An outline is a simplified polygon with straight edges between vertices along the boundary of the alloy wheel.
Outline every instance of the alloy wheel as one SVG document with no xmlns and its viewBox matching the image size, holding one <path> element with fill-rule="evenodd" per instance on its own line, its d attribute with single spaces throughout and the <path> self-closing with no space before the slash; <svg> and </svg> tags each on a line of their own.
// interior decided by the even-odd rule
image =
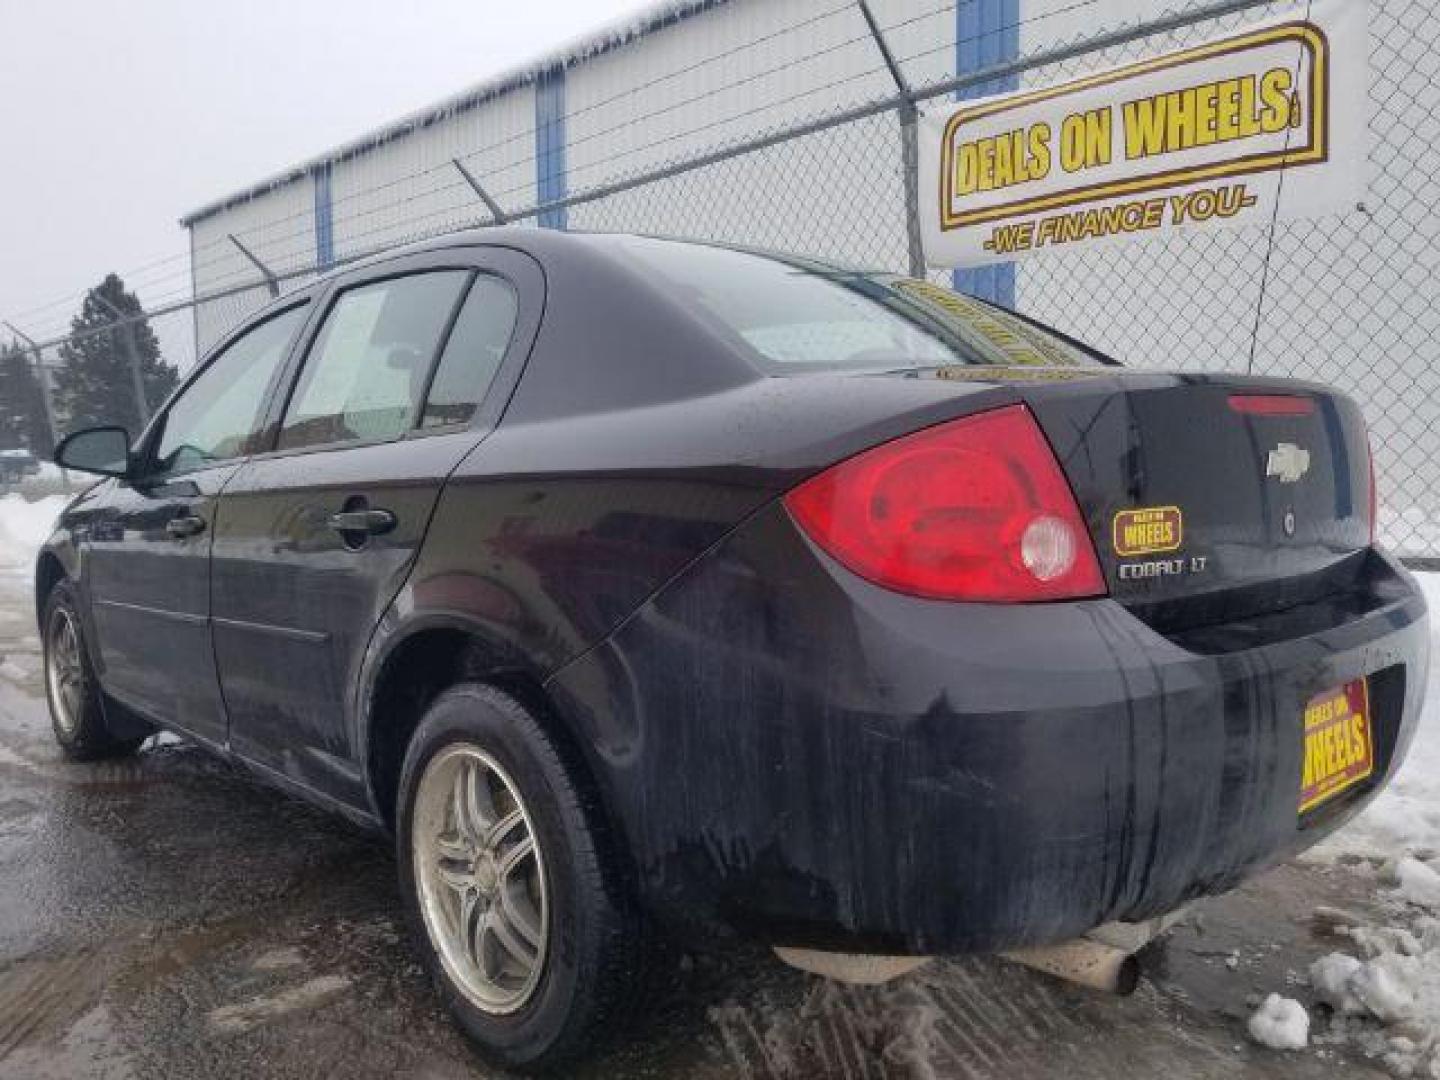
<svg viewBox="0 0 1440 1080">
<path fill-rule="evenodd" d="M 549 916 L 543 858 L 530 815 L 512 779 L 492 757 L 472 744 L 455 744 L 444 749 L 429 762 L 418 784 L 411 838 L 419 905 L 428 934 L 453 982 L 478 1009 L 498 1016 L 516 1011 L 532 997 L 544 970 L 548 941 Z"/>
<path fill-rule="evenodd" d="M 72 614 L 63 608 L 57 608 L 51 619 L 46 654 L 46 675 L 50 698 L 57 725 L 64 735 L 71 736 L 76 732 L 84 702 L 84 673 L 81 655 L 79 633 Z"/>
</svg>

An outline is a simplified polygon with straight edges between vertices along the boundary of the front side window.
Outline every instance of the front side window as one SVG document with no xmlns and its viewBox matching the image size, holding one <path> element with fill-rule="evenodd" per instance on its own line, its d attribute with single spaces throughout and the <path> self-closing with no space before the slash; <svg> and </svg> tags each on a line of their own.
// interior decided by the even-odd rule
<svg viewBox="0 0 1440 1080">
<path fill-rule="evenodd" d="M 473 416 L 500 367 L 515 327 L 518 307 L 515 290 L 500 278 L 482 274 L 473 284 L 446 344 L 429 391 L 421 421 L 422 428 L 467 423 Z"/>
<path fill-rule="evenodd" d="M 291 342 L 304 321 L 308 308 L 302 304 L 268 319 L 232 342 L 181 394 L 165 416 L 154 458 L 155 471 L 166 474 L 185 472 L 256 452 L 266 394 Z"/>
<path fill-rule="evenodd" d="M 372 441 L 398 437 L 413 427 L 432 363 L 470 272 L 457 270 L 421 273 L 350 288 L 338 297 L 317 335 L 285 413 L 278 446 L 281 450 L 351 441 Z"/>
</svg>

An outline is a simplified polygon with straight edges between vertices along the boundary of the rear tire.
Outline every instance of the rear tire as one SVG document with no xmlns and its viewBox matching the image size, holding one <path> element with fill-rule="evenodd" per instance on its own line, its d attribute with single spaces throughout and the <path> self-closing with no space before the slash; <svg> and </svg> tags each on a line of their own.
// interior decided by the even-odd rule
<svg viewBox="0 0 1440 1080">
<path fill-rule="evenodd" d="M 93 668 L 72 585 L 63 579 L 52 589 L 45 606 L 42 640 L 46 695 L 56 740 L 67 757 L 77 761 L 94 761 L 134 754 L 148 735 L 117 735 L 107 721 L 105 706 Z"/>
<path fill-rule="evenodd" d="M 408 747 L 398 791 L 397 842 L 401 890 L 422 956 L 444 1003 L 484 1057 L 508 1069 L 550 1070 L 592 1049 L 625 1017 L 635 1000 L 647 947 L 635 905 L 607 843 L 598 811 L 572 767 L 540 724 L 515 700 L 491 687 L 467 683 L 447 691 L 428 709 Z"/>
</svg>

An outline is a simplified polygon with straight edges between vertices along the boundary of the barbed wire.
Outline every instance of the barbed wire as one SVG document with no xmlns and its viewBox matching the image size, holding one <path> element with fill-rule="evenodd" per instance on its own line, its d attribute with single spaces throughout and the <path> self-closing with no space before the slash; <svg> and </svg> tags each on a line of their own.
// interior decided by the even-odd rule
<svg viewBox="0 0 1440 1080">
<path fill-rule="evenodd" d="M 1435 304 L 1433 269 L 1440 252 L 1434 208 L 1440 200 L 1440 147 L 1433 138 L 1440 115 L 1440 11 L 1419 0 L 1372 0 L 1371 181 L 1365 209 L 1321 219 L 1281 221 L 1274 234 L 1268 290 L 1259 293 L 1265 230 L 1217 230 L 1079 252 L 1031 255 L 1017 276 L 1017 307 L 1045 321 L 1082 329 L 1094 344 L 1134 365 L 1241 372 L 1253 343 L 1257 371 L 1329 381 L 1366 404 L 1380 479 L 1383 537 L 1400 551 L 1440 555 L 1440 305 Z M 813 85 L 783 96 L 787 115 L 771 114 L 751 90 L 728 90 L 742 108 L 706 117 L 677 135 L 676 108 L 651 131 L 590 163 L 573 161 L 567 198 L 540 204 L 531 184 L 498 168 L 481 179 L 500 188 L 508 214 L 521 221 L 564 205 L 575 228 L 656 232 L 777 247 L 873 266 L 903 268 L 907 241 L 899 185 L 897 99 L 892 93 L 851 105 L 814 107 L 832 80 L 817 76 Z M 1205 33 L 1276 3 L 1202 3 L 1105 26 L 1082 13 L 1105 0 L 1059 0 L 1020 24 L 1026 57 L 916 87 L 917 97 L 943 96 L 1006 76 L 1061 82 L 1106 64 Z M 490 213 L 443 178 L 447 161 L 344 194 L 333 222 L 336 259 L 343 265 L 464 225 L 489 223 Z M 198 245 L 202 294 L 155 290 L 145 311 L 169 361 L 181 364 L 268 301 L 268 291 L 247 266 L 213 258 L 223 238 Z M 927 4 L 885 24 L 900 63 L 914 72 L 957 46 L 950 34 L 931 43 L 913 29 L 952 9 Z M 261 248 L 285 283 L 306 282 L 316 275 L 313 235 L 270 221 Z M 704 98 L 682 81 L 685 65 L 632 85 L 591 104 L 575 138 L 615 128 L 644 87 L 669 76 L 686 99 Z M 707 55 L 718 86 L 777 67 L 771 56 L 752 53 L 739 74 L 739 45 Z M 534 135 L 529 127 L 453 150 L 466 161 L 509 159 L 508 147 Z M 796 177 L 842 175 L 846 182 L 822 208 Z M 42 365 L 51 370 L 68 337 L 42 343 Z M 875 79 L 884 69 L 875 61 L 850 64 L 851 78 Z M 1259 333 L 1235 312 L 1263 311 Z M 838 19 L 850 5 L 837 5 L 810 16 Z M 168 280 L 164 259 L 146 278 Z M 842 27 L 824 45 L 852 36 Z M 794 31 L 767 30 L 771 41 Z"/>
<path fill-rule="evenodd" d="M 797 65 L 812 64 L 846 48 L 874 43 L 862 23 L 854 0 L 847 0 L 782 27 L 759 35 L 693 63 L 675 68 L 566 113 L 567 126 L 622 100 L 652 93 L 656 88 L 842 15 L 857 19 L 857 33 L 796 60 L 792 59 L 645 113 L 628 117 L 568 142 L 569 150 L 610 137 L 630 126 L 680 111 L 718 94 L 741 89 L 777 75 L 792 74 Z M 451 179 L 384 203 L 368 205 L 356 212 L 332 217 L 332 229 L 400 207 L 412 201 L 454 192 L 473 197 L 467 182 L 456 176 L 452 161 L 447 160 L 409 171 L 331 201 L 331 208 L 370 199 L 378 193 L 403 186 L 428 175 L 447 174 Z M 313 235 L 313 207 L 275 217 L 256 228 L 235 231 L 244 243 L 283 266 L 289 259 L 309 254 L 309 240 Z M 151 289 L 173 282 L 188 283 L 188 278 L 202 276 L 206 270 L 233 262 L 238 257 L 227 235 L 196 245 L 189 268 L 144 284 Z M 882 27 L 888 33 L 942 16 L 955 18 L 957 9 L 972 5 L 976 0 L 945 1 Z M 532 126 L 481 146 L 453 155 L 468 163 L 511 145 L 532 145 L 538 129 Z M 486 171 L 498 175 L 533 164 L 533 155 L 528 151 Z M 281 226 L 297 222 L 308 223 L 278 237 L 263 239 Z M 505 197 L 531 189 L 528 181 L 501 190 Z M 1054 16 L 1057 12 L 1047 12 L 1002 29 L 1011 29 Z M 854 78 L 886 75 L 883 62 Z M 228 283 L 250 275 L 248 264 L 224 280 Z M 841 80 L 801 93 L 807 97 L 835 87 Z M 764 109 L 752 109 L 728 118 L 734 123 Z M 78 296 L 46 306 L 51 310 L 79 300 Z M 725 125 L 727 117 L 703 126 L 706 131 Z M 178 292 L 161 293 L 156 302 L 169 302 Z M 361 240 L 384 230 L 369 230 L 360 234 Z M 603 159 L 588 167 L 602 169 L 608 163 Z M 1080 0 L 1080 6 L 1095 4 L 1102 0 Z M 630 154 L 641 153 L 648 147 L 637 147 Z M 287 243 L 293 245 L 276 250 L 275 245 Z M 204 255 L 219 252 L 217 257 L 205 259 Z M 184 259 L 183 253 L 168 261 Z"/>
<path fill-rule="evenodd" d="M 655 120 L 729 91 L 740 90 L 781 74 L 792 75 L 798 62 L 788 60 L 666 105 L 637 117 L 628 117 L 610 126 L 567 140 L 567 152 L 614 135 L 634 125 Z M 449 192 L 467 193 L 467 205 L 475 206 L 468 182 L 458 177 L 442 184 L 407 193 L 399 198 L 332 218 L 332 230 L 338 242 L 357 243 L 394 229 L 389 225 L 348 233 L 343 226 Z M 750 119 L 780 106 L 780 100 L 770 100 L 623 151 L 585 166 L 588 172 L 608 172 L 613 179 L 626 175 L 616 170 L 617 162 Z M 313 234 L 309 227 L 271 241 L 261 254 L 280 267 L 312 254 Z M 782 103 L 789 106 L 844 85 L 874 77 L 889 80 L 888 69 L 878 54 L 872 67 L 803 90 L 791 91 Z M 1102 0 L 1074 0 L 1064 6 L 985 31 L 1014 31 L 1098 4 Z M 800 63 L 814 63 L 848 47 L 874 44 L 874 38 L 862 26 L 862 32 L 807 55 Z M 944 14 L 954 14 L 954 7 L 946 3 L 885 26 L 886 33 Z M 452 165 L 448 163 L 413 172 L 356 194 L 369 194 L 398 185 L 402 181 L 438 172 L 454 173 Z M 529 177 L 524 182 L 488 192 L 500 203 L 534 188 Z M 508 160 L 491 171 L 498 176 L 533 163 L 532 155 Z M 471 160 L 511 141 L 514 137 L 465 152 L 460 159 Z M 252 272 L 248 266 L 214 280 L 225 284 L 247 278 Z M 195 274 L 235 260 L 231 258 L 199 262 L 195 267 Z M 459 208 L 443 208 L 419 214 L 421 220 L 455 214 Z M 487 223 L 488 213 L 459 214 L 459 220 L 479 224 Z M 983 33 L 959 38 L 947 49 L 981 40 Z M 902 57 L 902 62 L 937 51 L 932 49 Z M 257 231 L 241 233 L 248 244 L 257 239 Z M 809 114 L 809 118 L 824 116 L 824 111 Z M 859 14 L 851 4 L 845 10 Z"/>
</svg>

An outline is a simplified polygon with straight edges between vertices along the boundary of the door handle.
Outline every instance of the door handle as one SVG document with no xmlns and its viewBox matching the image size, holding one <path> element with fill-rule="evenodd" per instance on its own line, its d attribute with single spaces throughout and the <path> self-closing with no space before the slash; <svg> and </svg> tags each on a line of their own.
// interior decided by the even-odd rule
<svg viewBox="0 0 1440 1080">
<path fill-rule="evenodd" d="M 165 526 L 166 531 L 169 536 L 176 539 L 185 539 L 199 534 L 205 530 L 206 524 L 205 519 L 191 515 L 184 515 L 169 520 Z"/>
<path fill-rule="evenodd" d="M 392 512 L 382 509 L 368 509 L 339 512 L 330 517 L 327 523 L 329 528 L 343 535 L 381 535 L 391 531 L 397 526 L 397 519 Z"/>
</svg>

